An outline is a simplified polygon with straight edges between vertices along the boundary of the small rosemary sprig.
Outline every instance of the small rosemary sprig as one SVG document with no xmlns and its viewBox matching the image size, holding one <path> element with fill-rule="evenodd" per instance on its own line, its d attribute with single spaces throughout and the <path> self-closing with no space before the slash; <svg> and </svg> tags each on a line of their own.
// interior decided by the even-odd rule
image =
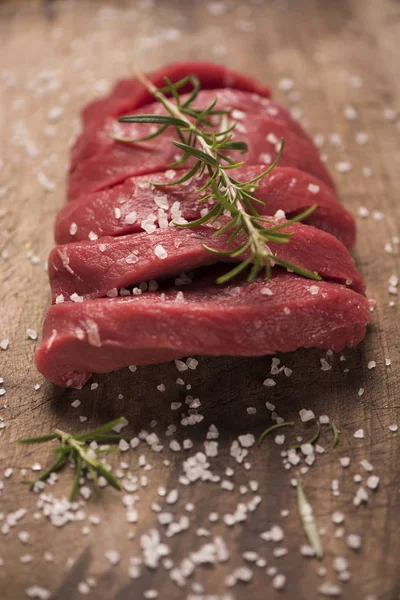
<svg viewBox="0 0 400 600">
<path fill-rule="evenodd" d="M 89 472 L 94 482 L 97 483 L 98 476 L 103 476 L 116 490 L 122 490 L 118 480 L 106 467 L 103 462 L 99 460 L 97 454 L 117 451 L 119 447 L 111 444 L 118 444 L 122 437 L 108 433 L 115 427 L 125 421 L 123 416 L 84 434 L 70 434 L 56 428 L 54 434 L 18 440 L 19 444 L 33 444 L 57 440 L 61 443 L 54 449 L 57 455 L 55 462 L 30 484 L 31 489 L 39 481 L 46 481 L 51 474 L 61 470 L 71 460 L 75 465 L 75 477 L 69 500 L 73 500 L 79 488 L 81 477 L 85 470 Z M 92 442 L 105 445 L 98 447 L 95 451 L 86 445 Z"/>
<path fill-rule="evenodd" d="M 227 235 L 227 250 L 223 251 L 204 245 L 208 251 L 231 258 L 240 263 L 218 279 L 217 283 L 225 283 L 252 265 L 247 280 L 252 281 L 264 269 L 266 278 L 270 279 L 272 265 L 277 264 L 298 274 L 316 280 L 322 279 L 319 275 L 275 256 L 267 244 L 271 242 L 289 243 L 292 233 L 283 231 L 288 225 L 306 218 L 317 206 L 312 207 L 292 219 L 279 224 L 259 214 L 254 205 L 263 203 L 252 196 L 258 184 L 277 164 L 285 147 L 283 138 L 277 158 L 267 169 L 247 182 L 240 182 L 228 173 L 233 169 L 242 166 L 244 162 L 237 162 L 228 155 L 232 151 L 248 152 L 247 144 L 242 141 L 232 141 L 232 133 L 237 124 L 228 125 L 228 111 L 216 110 L 217 98 L 205 109 L 197 109 L 192 105 L 200 90 L 200 80 L 194 75 L 190 75 L 175 83 L 164 77 L 165 87 L 157 89 L 141 72 L 136 70 L 136 77 L 166 109 L 167 115 L 144 114 L 129 115 L 118 118 L 121 123 L 146 123 L 161 126 L 155 131 L 137 140 L 109 134 L 119 142 L 136 143 L 153 139 L 165 132 L 168 127 L 175 128 L 178 140 L 171 141 L 182 152 L 182 156 L 171 167 L 181 166 L 190 159 L 194 163 L 185 175 L 162 186 L 181 184 L 195 176 L 208 175 L 207 180 L 199 189 L 199 202 L 204 203 L 210 200 L 214 205 L 201 218 L 186 224 L 175 224 L 182 227 L 195 227 L 206 223 L 215 224 L 223 216 L 228 217 L 228 221 L 216 228 L 214 236 Z M 192 85 L 192 92 L 183 100 L 178 91 L 188 84 Z M 217 115 L 221 120 L 221 126 L 216 132 L 212 128 Z M 237 245 L 233 244 L 237 238 L 241 240 Z M 173 101 L 169 98 L 165 94 L 171 94 Z"/>
</svg>

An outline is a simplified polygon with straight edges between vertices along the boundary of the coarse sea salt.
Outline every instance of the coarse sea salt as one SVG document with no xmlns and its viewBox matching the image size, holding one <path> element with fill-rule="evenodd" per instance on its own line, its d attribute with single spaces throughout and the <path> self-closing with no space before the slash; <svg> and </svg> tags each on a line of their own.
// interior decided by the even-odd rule
<svg viewBox="0 0 400 600">
<path fill-rule="evenodd" d="M 307 188 L 309 192 L 315 195 L 316 194 L 320 191 L 320 186 L 316 184 L 310 183 L 309 183 Z"/>
<path fill-rule="evenodd" d="M 349 534 L 346 539 L 347 545 L 350 549 L 355 550 L 359 550 L 361 547 L 361 536 L 356 534 Z"/>
<path fill-rule="evenodd" d="M 73 293 L 70 297 L 70 300 L 73 302 L 78 303 L 82 303 L 83 301 L 83 296 L 79 296 L 77 293 Z"/>
<path fill-rule="evenodd" d="M 363 439 L 364 437 L 364 430 L 362 429 L 357 429 L 353 435 L 356 439 Z"/>
<path fill-rule="evenodd" d="M 350 172 L 352 168 L 352 164 L 350 162 L 346 161 L 340 161 L 336 163 L 335 167 L 338 172 L 342 173 L 346 173 Z"/>
<path fill-rule="evenodd" d="M 278 83 L 278 86 L 281 91 L 288 92 L 293 90 L 294 88 L 294 82 L 292 79 L 288 78 L 281 78 Z"/>
<path fill-rule="evenodd" d="M 271 378 L 268 378 L 264 380 L 263 385 L 267 387 L 272 387 L 276 386 L 276 384 L 275 380 Z"/>
<path fill-rule="evenodd" d="M 307 422 L 311 420 L 315 419 L 315 414 L 312 410 L 304 409 L 304 408 L 299 411 L 299 415 L 302 422 Z"/>
<path fill-rule="evenodd" d="M 125 222 L 128 224 L 133 224 L 135 223 L 137 219 L 137 215 L 135 211 L 132 211 L 125 216 Z"/>
<path fill-rule="evenodd" d="M 164 247 L 160 244 L 158 244 L 154 249 L 154 254 L 159 258 L 163 260 L 163 259 L 167 258 L 168 254 Z"/>
<path fill-rule="evenodd" d="M 263 295 L 267 295 L 271 296 L 273 295 L 273 291 L 268 287 L 266 286 L 261 288 L 261 292 L 259 292 Z"/>
<path fill-rule="evenodd" d="M 72 236 L 76 234 L 78 230 L 78 227 L 76 223 L 74 222 L 73 221 L 70 225 L 69 232 Z"/>
<path fill-rule="evenodd" d="M 325 360 L 327 359 L 322 358 L 320 359 L 321 369 L 323 371 L 328 371 L 332 369 L 332 366 Z"/>
</svg>

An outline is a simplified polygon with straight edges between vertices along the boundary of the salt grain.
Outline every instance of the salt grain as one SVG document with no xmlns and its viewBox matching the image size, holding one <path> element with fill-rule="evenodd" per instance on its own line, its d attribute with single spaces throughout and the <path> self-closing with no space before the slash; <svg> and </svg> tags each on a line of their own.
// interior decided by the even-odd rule
<svg viewBox="0 0 400 600">
<path fill-rule="evenodd" d="M 354 437 L 358 439 L 363 439 L 364 437 L 364 431 L 363 429 L 359 429 L 353 434 L 353 438 Z"/>
<path fill-rule="evenodd" d="M 276 385 L 276 383 L 272 378 L 268 378 L 264 380 L 263 385 L 267 387 L 272 387 Z"/>
<path fill-rule="evenodd" d="M 167 258 L 168 254 L 164 247 L 160 244 L 158 244 L 154 249 L 154 254 L 159 258 L 163 260 L 163 259 Z"/>
<path fill-rule="evenodd" d="M 370 475 L 367 480 L 367 487 L 372 490 L 376 490 L 377 489 L 379 485 L 380 479 L 378 476 L 374 475 Z"/>
<path fill-rule="evenodd" d="M 114 566 L 118 564 L 120 560 L 120 554 L 118 551 L 114 550 L 109 550 L 105 552 L 105 556 L 112 566 Z"/>
<path fill-rule="evenodd" d="M 325 360 L 327 359 L 322 358 L 320 359 L 321 369 L 323 371 L 327 371 L 332 369 L 332 366 Z"/>
<path fill-rule="evenodd" d="M 352 106 L 350 105 L 346 105 L 344 108 L 344 113 L 345 119 L 350 120 L 356 120 L 358 116 L 357 110 Z"/>
<path fill-rule="evenodd" d="M 359 550 L 361 547 L 361 538 L 359 535 L 353 534 L 349 534 L 346 539 L 347 545 L 350 549 L 355 550 Z"/>
<path fill-rule="evenodd" d="M 335 166 L 337 171 L 341 173 L 347 173 L 351 171 L 352 167 L 351 163 L 346 161 L 338 161 Z"/>
<path fill-rule="evenodd" d="M 313 285 L 309 287 L 309 291 L 311 295 L 318 295 L 320 288 L 318 286 L 314 285 Z"/>
<path fill-rule="evenodd" d="M 128 224 L 133 224 L 135 223 L 137 219 L 137 215 L 135 211 L 132 211 L 125 216 L 125 222 Z"/>
<path fill-rule="evenodd" d="M 4 339 L 0 341 L 0 348 L 5 351 L 6 350 L 8 349 L 9 345 L 9 340 L 8 338 L 4 338 Z"/>
<path fill-rule="evenodd" d="M 316 194 L 320 191 L 320 186 L 316 184 L 310 183 L 307 188 L 309 192 L 315 195 Z"/>
<path fill-rule="evenodd" d="M 278 86 L 281 91 L 288 92 L 294 89 L 294 83 L 292 79 L 288 78 L 281 78 L 279 81 Z"/>
<path fill-rule="evenodd" d="M 342 594 L 342 590 L 340 586 L 327 582 L 323 584 L 318 588 L 319 593 L 325 596 L 333 597 L 337 597 L 341 595 Z"/>
<path fill-rule="evenodd" d="M 315 419 L 315 415 L 313 411 L 312 410 L 308 410 L 303 408 L 299 411 L 299 415 L 301 419 L 302 422 L 307 422 L 311 420 Z"/>
<path fill-rule="evenodd" d="M 244 435 L 240 435 L 238 438 L 240 443 L 242 447 L 247 448 L 249 448 L 254 445 L 255 441 L 255 439 L 254 435 L 249 433 L 249 434 Z"/>
<path fill-rule="evenodd" d="M 279 574 L 275 575 L 272 581 L 272 585 L 274 589 L 279 590 L 283 589 L 286 583 L 286 577 L 282 574 Z"/>
<path fill-rule="evenodd" d="M 77 293 L 73 293 L 70 297 L 70 300 L 73 302 L 78 303 L 82 303 L 83 301 L 83 296 L 79 296 Z"/>
</svg>

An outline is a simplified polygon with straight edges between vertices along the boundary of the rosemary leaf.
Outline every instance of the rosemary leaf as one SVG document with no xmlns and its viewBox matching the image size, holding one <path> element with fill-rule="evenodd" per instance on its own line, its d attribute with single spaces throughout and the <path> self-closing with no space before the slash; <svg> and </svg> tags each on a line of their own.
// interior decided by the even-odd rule
<svg viewBox="0 0 400 600">
<path fill-rule="evenodd" d="M 229 150 L 238 150 L 242 153 L 244 153 L 248 152 L 248 145 L 244 142 L 239 141 L 236 141 L 232 142 L 228 142 L 224 144 L 224 149 Z"/>
<path fill-rule="evenodd" d="M 288 270 L 292 271 L 307 278 L 312 279 L 318 281 L 322 280 L 322 277 L 316 273 L 308 270 L 297 265 L 291 263 L 273 254 L 272 258 L 274 262 L 284 267 Z"/>
<path fill-rule="evenodd" d="M 321 426 L 319 422 L 317 430 L 310 440 L 306 441 L 308 442 L 303 442 L 302 444 L 298 444 L 289 446 L 289 448 L 299 449 L 302 445 L 307 444 L 314 444 L 318 439 L 320 435 L 321 431 Z"/>
<path fill-rule="evenodd" d="M 28 438 L 17 440 L 17 443 L 22 444 L 28 444 L 41 443 L 51 441 L 56 439 L 60 439 L 60 437 L 56 432 L 55 434 L 45 435 L 46 436 Z"/>
<path fill-rule="evenodd" d="M 115 140 L 124 143 L 139 143 L 149 141 L 161 135 L 168 127 L 168 125 L 164 125 L 158 129 L 153 133 L 143 137 L 137 138 L 128 138 L 111 133 L 108 135 Z"/>
<path fill-rule="evenodd" d="M 264 171 L 256 177 L 252 179 L 247 182 L 249 184 L 253 184 L 257 182 L 262 179 L 272 171 L 278 163 L 283 153 L 285 143 L 284 138 L 281 138 L 281 143 L 279 151 L 275 159 L 269 167 Z"/>
<path fill-rule="evenodd" d="M 339 430 L 334 422 L 331 422 L 331 427 L 333 434 L 333 446 L 334 448 L 339 444 L 340 440 L 340 430 Z"/>
<path fill-rule="evenodd" d="M 45 471 L 29 484 L 32 489 L 36 482 L 41 481 L 45 481 L 52 474 L 50 473 L 56 472 L 62 468 L 66 462 L 68 458 L 68 453 L 60 453 L 60 454 L 56 461 Z"/>
<path fill-rule="evenodd" d="M 298 509 L 304 530 L 308 540 L 314 551 L 316 558 L 321 559 L 323 556 L 323 550 L 318 528 L 317 524 L 314 517 L 312 506 L 308 503 L 300 477 L 301 476 L 297 475 L 297 499 Z"/>
<path fill-rule="evenodd" d="M 92 440 L 107 433 L 112 430 L 115 426 L 119 425 L 125 421 L 126 421 L 124 417 L 120 417 L 113 420 L 99 427 L 84 434 L 76 435 L 75 439 L 87 441 Z"/>
<path fill-rule="evenodd" d="M 207 222 L 211 220 L 219 211 L 219 207 L 216 205 L 214 208 L 205 215 L 194 221 L 188 223 L 182 224 L 174 222 L 174 225 L 184 228 L 196 227 L 202 225 Z"/>
<path fill-rule="evenodd" d="M 92 465 L 95 469 L 97 471 L 109 482 L 111 486 L 120 491 L 122 488 L 117 478 L 109 471 L 108 471 L 100 461 L 95 461 L 93 465 Z"/>
<path fill-rule="evenodd" d="M 313 205 L 310 207 L 296 216 L 287 220 L 283 223 L 275 225 L 272 229 L 274 231 L 285 228 L 291 225 L 292 224 L 302 221 L 308 217 L 308 216 L 314 212 L 317 207 L 317 205 Z"/>
<path fill-rule="evenodd" d="M 150 182 L 152 185 L 161 187 L 172 186 L 181 184 L 189 180 L 196 174 L 199 169 L 202 163 L 198 162 L 184 175 L 184 176 L 176 180 L 167 183 L 165 182 L 159 183 L 161 182 Z"/>
<path fill-rule="evenodd" d="M 172 143 L 178 148 L 184 151 L 186 154 L 194 156 L 196 158 L 200 159 L 207 164 L 214 167 L 218 167 L 218 161 L 213 157 L 208 155 L 204 152 L 198 149 L 188 145 L 181 142 L 173 141 Z"/>
<path fill-rule="evenodd" d="M 284 422 L 275 424 L 266 429 L 260 436 L 258 441 L 258 445 L 260 446 L 266 436 L 271 432 L 282 427 L 291 426 L 295 425 L 293 421 L 289 422 Z"/>
<path fill-rule="evenodd" d="M 225 283 L 239 274 L 251 263 L 251 258 L 247 258 L 242 262 L 240 263 L 230 271 L 227 273 L 221 276 L 217 279 L 217 283 L 219 284 L 223 284 Z"/>
<path fill-rule="evenodd" d="M 157 124 L 171 126 L 186 127 L 186 122 L 178 118 L 171 116 L 167 115 L 141 114 L 136 115 L 131 115 L 120 117 L 117 122 L 126 123 L 142 123 Z"/>
<path fill-rule="evenodd" d="M 69 498 L 71 502 L 73 501 L 79 488 L 80 480 L 82 473 L 82 457 L 78 454 L 76 458 L 76 462 L 75 477 L 73 486 Z"/>
</svg>

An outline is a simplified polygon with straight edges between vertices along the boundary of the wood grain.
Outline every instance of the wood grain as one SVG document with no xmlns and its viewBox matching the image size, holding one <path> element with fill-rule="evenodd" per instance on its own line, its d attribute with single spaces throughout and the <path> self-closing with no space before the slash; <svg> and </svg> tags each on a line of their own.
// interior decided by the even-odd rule
<svg viewBox="0 0 400 600">
<path fill-rule="evenodd" d="M 342 584 L 344 598 L 394 600 L 399 598 L 400 515 L 399 434 L 389 432 L 389 423 L 400 423 L 400 372 L 398 303 L 388 292 L 388 278 L 399 273 L 399 245 L 390 254 L 383 247 L 400 233 L 400 159 L 398 123 L 383 116 L 385 108 L 398 108 L 400 91 L 399 68 L 400 4 L 391 0 L 374 0 L 229 2 L 225 15 L 214 16 L 205 2 L 98 2 L 84 0 L 64 2 L 3 2 L 0 6 L 1 136 L 0 207 L 7 210 L 0 223 L 0 339 L 10 338 L 9 350 L 0 351 L 0 372 L 6 391 L 0 402 L 0 415 L 7 424 L 0 440 L 0 469 L 14 468 L 0 495 L 0 511 L 3 515 L 24 506 L 29 512 L 7 535 L 0 533 L 0 599 L 9 600 L 25 599 L 25 589 L 35 584 L 51 589 L 54 600 L 78 599 L 77 584 L 90 575 L 98 581 L 89 598 L 104 599 L 142 598 L 145 590 L 156 589 L 163 600 L 199 597 L 189 590 L 194 581 L 203 585 L 206 594 L 240 599 L 246 594 L 254 600 L 283 597 L 300 600 L 318 597 L 317 588 L 325 579 L 336 583 L 332 560 L 343 555 L 350 561 L 351 581 Z M 69 145 L 76 129 L 80 107 L 119 77 L 129 75 L 134 59 L 145 71 L 180 58 L 201 58 L 226 62 L 271 84 L 277 100 L 300 110 L 309 131 L 328 138 L 322 149 L 333 172 L 338 161 L 351 161 L 352 171 L 335 175 L 343 202 L 356 215 L 360 206 L 384 212 L 383 220 L 360 219 L 356 257 L 371 297 L 377 300 L 373 323 L 363 344 L 341 360 L 331 357 L 332 371 L 320 371 L 320 352 L 304 351 L 280 357 L 294 372 L 289 379 L 280 374 L 275 387 L 268 389 L 261 384 L 269 373 L 271 359 L 202 359 L 197 370 L 182 374 L 194 398 L 201 398 L 202 424 L 186 429 L 179 427 L 180 411 L 170 412 L 171 401 L 185 402 L 186 390 L 174 382 L 180 375 L 173 364 L 159 365 L 94 378 L 100 383 L 98 390 L 64 391 L 44 382 L 35 369 L 32 356 L 37 342 L 27 339 L 26 328 L 39 330 L 50 298 L 44 263 L 52 244 L 53 217 L 64 201 Z M 166 448 L 159 455 L 140 445 L 151 467 L 148 487 L 139 490 L 139 522 L 128 526 L 120 497 L 111 490 L 96 493 L 83 509 L 88 514 L 98 514 L 103 521 L 83 536 L 81 522 L 55 530 L 45 518 L 35 520 L 37 498 L 21 482 L 20 468 L 50 460 L 48 449 L 23 448 L 14 443 L 18 437 L 48 433 L 56 427 L 77 432 L 123 414 L 129 419 L 129 435 L 135 435 L 153 420 Z M 302 406 L 330 416 L 341 429 L 341 445 L 332 452 L 328 434 L 324 435 L 325 452 L 304 480 L 320 526 L 326 529 L 324 539 L 326 579 L 316 573 L 322 564 L 300 556 L 299 548 L 305 541 L 296 510 L 294 491 L 273 440 L 250 452 L 251 471 L 246 471 L 228 455 L 234 437 L 250 431 L 258 434 L 271 422 L 265 403 L 268 399 L 285 419 L 297 419 Z M 208 540 L 195 535 L 199 526 L 225 538 L 231 559 L 215 568 L 198 567 L 184 590 L 174 585 L 164 567 L 154 571 L 144 568 L 138 581 L 128 578 L 129 557 L 140 556 L 139 535 L 155 527 L 161 530 L 150 504 L 161 500 L 156 493 L 160 484 L 169 489 L 179 486 L 180 504 L 166 509 L 181 516 L 187 501 L 195 505 L 189 530 L 168 540 L 175 565 Z M 178 426 L 177 439 L 192 438 L 195 450 L 202 450 L 208 426 L 215 424 L 220 432 L 218 456 L 212 460 L 212 472 L 223 477 L 227 465 L 235 468 L 233 494 L 214 484 L 178 485 L 184 454 L 170 452 L 165 431 L 170 424 Z M 223 579 L 236 567 L 243 564 L 242 552 L 253 549 L 288 577 L 284 591 L 274 591 L 264 568 L 256 568 L 252 582 L 227 589 Z M 209 524 L 209 512 L 227 513 L 242 500 L 237 487 L 257 479 L 262 503 L 246 523 L 227 528 L 223 523 Z M 353 507 L 354 473 L 366 477 L 358 461 L 369 458 L 382 481 L 366 506 Z M 344 538 L 336 538 L 330 515 L 337 510 L 345 512 L 344 532 L 362 534 L 362 549 L 357 554 L 347 549 Z M 284 527 L 287 557 L 273 558 L 272 547 L 258 536 L 277 522 Z M 57 497 L 68 494 L 71 478 L 66 472 L 53 490 Z M 299 98 L 278 90 L 282 77 L 293 79 Z M 120 565 L 111 568 L 103 554 L 108 548 L 121 551 Z M 36 178 L 40 170 L 57 186 L 47 193 Z M 56 105 L 65 109 L 59 122 L 50 122 L 47 114 Z M 348 103 L 358 110 L 358 119 L 347 121 L 342 114 Z M 139 475 L 138 454 L 128 454 L 132 473 Z M 355 135 L 362 130 L 370 134 L 367 145 L 356 144 Z M 16 534 L 23 529 L 30 532 L 31 542 L 23 546 Z M 351 467 L 346 471 L 339 466 L 339 456 L 351 456 Z M 328 142 L 332 132 L 342 136 L 340 149 Z M 331 479 L 339 479 L 340 496 L 332 496 Z M 34 142 L 38 155 L 28 156 L 26 140 Z M 363 427 L 366 439 L 355 440 L 352 433 Z M 20 556 L 32 553 L 33 563 L 20 564 Z M 45 563 L 44 551 L 54 553 L 54 563 Z M 58 80 L 59 89 L 37 91 Z M 83 402 L 77 410 L 69 405 L 77 397 Z M 28 252 L 40 257 L 40 264 L 33 264 Z M 291 511 L 285 520 L 279 515 L 282 508 Z M 373 170 L 370 178 L 362 174 L 365 166 Z M 156 389 L 161 381 L 167 388 L 163 394 Z M 256 407 L 256 414 L 248 415 L 246 407 Z M 46 83 L 44 71 L 55 70 Z M 366 367 L 373 359 L 377 365 L 373 370 Z M 79 415 L 87 415 L 87 422 L 80 424 Z M 129 531 L 136 533 L 133 541 L 126 538 Z M 53 125 L 53 135 L 44 129 Z"/>
</svg>

